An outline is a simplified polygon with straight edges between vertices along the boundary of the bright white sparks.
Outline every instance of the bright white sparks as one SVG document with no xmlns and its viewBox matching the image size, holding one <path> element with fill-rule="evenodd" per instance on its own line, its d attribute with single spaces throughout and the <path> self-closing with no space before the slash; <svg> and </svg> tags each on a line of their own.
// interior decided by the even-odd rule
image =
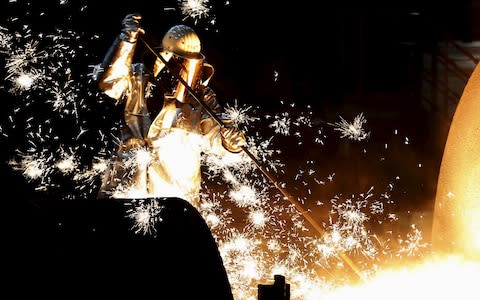
<svg viewBox="0 0 480 300">
<path fill-rule="evenodd" d="M 15 84 L 18 89 L 23 90 L 28 90 L 32 86 L 35 81 L 36 76 L 32 74 L 28 74 L 22 73 L 24 74 L 20 74 L 15 80 Z"/>
<path fill-rule="evenodd" d="M 203 188 L 198 208 L 216 239 L 225 265 L 235 298 L 239 300 L 256 299 L 257 283 L 267 283 L 274 274 L 284 274 L 291 285 L 292 299 L 322 299 L 325 285 L 323 274 L 347 268 L 338 257 L 342 252 L 351 255 L 362 270 L 378 270 L 378 262 L 387 257 L 405 258 L 421 256 L 428 246 L 423 240 L 421 230 L 413 226 L 407 234 L 396 232 L 381 238 L 372 233 L 371 224 L 388 224 L 398 221 L 401 216 L 390 212 L 394 203 L 393 185 L 389 185 L 384 191 L 374 194 L 373 187 L 364 193 L 350 195 L 320 196 L 323 189 L 331 187 L 344 176 L 345 170 L 327 170 L 320 162 L 312 160 L 298 167 L 295 175 L 285 172 L 283 163 L 277 156 L 283 152 L 277 148 L 278 139 L 293 139 L 298 144 L 323 145 L 327 137 L 325 131 L 319 127 L 309 107 L 302 108 L 293 103 L 275 114 L 260 114 L 252 106 L 239 106 L 235 100 L 234 106 L 226 105 L 224 113 L 233 126 L 246 130 L 248 147 L 254 156 L 282 180 L 295 182 L 294 191 L 306 194 L 300 200 L 309 209 L 317 203 L 326 212 L 319 221 L 325 232 L 321 236 L 307 227 L 304 217 L 274 188 L 245 154 L 220 156 L 207 154 L 203 156 L 204 175 Z M 26 142 L 28 150 L 19 149 L 17 157 L 10 162 L 11 167 L 21 173 L 27 181 L 38 185 L 38 190 L 47 190 L 56 185 L 52 183 L 55 176 L 71 180 L 72 191 L 91 197 L 97 191 L 98 177 L 109 169 L 110 160 L 106 159 L 113 151 L 111 135 L 118 130 L 118 123 L 101 130 L 94 128 L 84 116 L 90 110 L 96 110 L 101 98 L 85 81 L 97 78 L 100 66 L 94 64 L 90 74 L 76 74 L 71 64 L 81 55 L 84 46 L 79 36 L 73 32 L 59 30 L 53 34 L 34 34 L 26 25 L 25 32 L 16 32 L 14 37 L 7 28 L 0 27 L 0 53 L 5 62 L 5 87 L 19 102 L 5 122 L 12 128 L 25 124 L 25 134 L 34 141 Z M 127 212 L 127 218 L 132 221 L 131 229 L 138 234 L 155 236 L 157 225 L 161 220 L 162 205 L 157 201 L 135 200 Z M 351 123 L 340 117 L 340 121 L 331 125 L 345 138 L 361 142 L 371 134 L 365 130 L 366 119 L 360 113 Z M 185 17 L 197 20 L 208 17 L 211 9 L 207 0 L 180 0 L 179 4 Z M 126 167 L 134 170 L 148 166 L 154 158 L 147 147 L 139 147 L 127 153 Z M 140 198 L 148 197 L 126 183 L 118 189 L 118 195 Z M 51 115 L 39 116 L 30 108 L 34 106 L 43 108 Z M 75 123 L 72 136 L 61 136 L 57 131 L 64 133 Z M 68 121 L 66 128 L 54 127 L 57 120 Z M 0 132 L 7 137 L 9 126 L 1 123 Z M 279 82 L 279 72 L 274 70 L 273 82 Z M 59 0 L 59 4 L 68 7 L 71 1 Z M 146 96 L 150 96 L 155 86 L 149 85 Z M 17 120 L 23 114 L 28 115 L 26 120 Z M 84 152 L 90 153 L 91 159 L 85 159 Z M 107 116 L 111 111 L 100 110 Z M 296 154 L 302 155 L 300 146 Z"/>
<path fill-rule="evenodd" d="M 290 133 L 290 122 L 291 124 L 289 113 L 285 112 L 280 115 L 276 115 L 274 120 L 272 124 L 269 125 L 269 127 L 274 128 L 275 132 L 285 136 L 288 136 Z"/>
<path fill-rule="evenodd" d="M 56 163 L 56 167 L 63 173 L 68 174 L 74 172 L 77 168 L 78 164 L 77 164 L 75 156 L 72 154 L 59 161 Z"/>
<path fill-rule="evenodd" d="M 415 224 L 411 224 L 411 232 L 408 233 L 406 240 L 399 240 L 401 247 L 399 250 L 397 255 L 401 256 L 401 255 L 405 254 L 409 256 L 419 256 L 423 253 L 421 252 L 429 245 L 425 242 L 423 242 L 423 235 L 421 231 L 417 228 Z"/>
<path fill-rule="evenodd" d="M 256 229 L 262 229 L 265 227 L 266 223 L 268 220 L 268 216 L 266 216 L 265 212 L 261 210 L 254 210 L 249 213 L 249 220 Z"/>
<path fill-rule="evenodd" d="M 366 132 L 363 127 L 366 123 L 366 119 L 364 118 L 363 113 L 361 113 L 355 117 L 353 123 L 350 123 L 340 116 L 341 121 L 329 125 L 334 126 L 334 130 L 341 132 L 341 138 L 347 138 L 351 140 L 360 141 L 364 140 L 370 136 L 370 132 Z"/>
<path fill-rule="evenodd" d="M 12 44 L 11 45 L 13 37 L 11 34 L 10 34 L 8 29 L 1 26 L 0 27 L 0 53 L 7 53 L 11 50 Z"/>
<path fill-rule="evenodd" d="M 258 205 L 260 203 L 260 199 L 257 197 L 257 193 L 255 189 L 253 187 L 245 185 L 242 185 L 230 191 L 229 195 L 234 202 L 235 202 L 237 206 L 242 208 L 246 207 L 250 207 Z"/>
<path fill-rule="evenodd" d="M 253 107 L 251 106 L 242 106 L 242 107 L 237 104 L 237 101 L 235 101 L 233 106 L 227 104 L 225 108 L 225 112 L 224 113 L 227 120 L 232 123 L 233 126 L 237 128 L 241 125 L 248 125 L 253 122 L 259 120 L 259 118 L 248 114 Z"/>
<path fill-rule="evenodd" d="M 74 181 L 78 184 L 77 189 L 83 190 L 94 185 L 92 184 L 95 180 L 97 178 L 107 170 L 108 166 L 108 162 L 106 158 L 99 158 L 97 157 L 94 162 L 92 166 L 88 169 L 84 171 L 77 170 L 73 178 Z"/>
<path fill-rule="evenodd" d="M 209 5 L 209 1 L 207 0 L 179 0 L 179 3 L 182 14 L 187 18 L 191 18 L 195 20 L 197 20 L 208 17 L 211 9 Z"/>
<path fill-rule="evenodd" d="M 163 208 L 155 198 L 151 200 L 143 200 L 133 201 L 129 204 L 133 206 L 127 211 L 127 216 L 134 222 L 132 226 L 132 230 L 136 233 L 140 233 L 146 235 L 154 235 L 156 232 L 156 224 L 162 221 L 160 214 Z"/>
</svg>

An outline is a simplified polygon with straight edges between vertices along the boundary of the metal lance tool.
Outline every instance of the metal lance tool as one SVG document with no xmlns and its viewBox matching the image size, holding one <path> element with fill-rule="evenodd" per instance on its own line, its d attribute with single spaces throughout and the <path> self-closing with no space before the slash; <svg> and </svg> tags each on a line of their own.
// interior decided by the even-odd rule
<svg viewBox="0 0 480 300">
<path fill-rule="evenodd" d="M 246 146 L 242 146 L 243 152 L 254 162 L 257 167 L 271 182 L 279 191 L 283 195 L 285 199 L 292 203 L 301 214 L 319 234 L 324 234 L 324 230 L 311 216 L 303 207 L 301 203 L 294 197 L 287 192 L 279 183 L 277 178 L 250 152 Z M 225 124 L 212 110 L 201 98 L 197 96 L 195 92 L 181 76 L 174 72 L 171 72 L 167 61 L 162 55 L 158 53 L 141 37 L 139 38 L 147 48 L 150 51 L 159 59 L 160 59 L 173 76 L 182 83 L 190 94 L 215 121 L 221 128 L 226 128 Z M 339 257 L 351 268 L 360 279 L 364 279 L 360 270 L 354 262 L 347 256 L 343 253 L 338 253 Z"/>
</svg>

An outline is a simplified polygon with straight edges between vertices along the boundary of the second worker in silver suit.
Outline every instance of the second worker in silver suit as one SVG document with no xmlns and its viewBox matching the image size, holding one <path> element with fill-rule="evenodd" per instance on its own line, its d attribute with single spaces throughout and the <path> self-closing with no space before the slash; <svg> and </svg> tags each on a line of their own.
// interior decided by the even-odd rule
<svg viewBox="0 0 480 300">
<path fill-rule="evenodd" d="M 141 16 L 137 14 L 129 14 L 123 19 L 121 32 L 110 49 L 100 67 L 97 76 L 100 89 L 124 107 L 124 116 L 121 140 L 118 150 L 109 167 L 104 174 L 98 198 L 135 198 L 158 197 L 179 197 L 197 205 L 201 183 L 201 156 L 203 152 L 212 152 L 222 155 L 234 155 L 242 150 L 245 143 L 245 137 L 241 131 L 228 127 L 221 128 L 215 121 L 190 94 L 180 80 L 176 80 L 172 86 L 172 90 L 165 93 L 162 108 L 156 116 L 152 116 L 147 107 L 145 96 L 148 84 L 162 72 L 166 72 L 166 67 L 158 57 L 149 72 L 144 63 L 134 63 L 133 59 L 139 38 L 144 32 L 140 25 Z M 213 112 L 221 116 L 221 108 L 217 102 L 215 93 L 207 86 L 213 72 L 213 67 L 205 62 L 198 36 L 189 26 L 177 25 L 169 29 L 163 38 L 161 48 L 158 53 L 168 62 L 169 70 L 175 70 Z M 224 120 L 227 125 L 230 120 Z"/>
</svg>

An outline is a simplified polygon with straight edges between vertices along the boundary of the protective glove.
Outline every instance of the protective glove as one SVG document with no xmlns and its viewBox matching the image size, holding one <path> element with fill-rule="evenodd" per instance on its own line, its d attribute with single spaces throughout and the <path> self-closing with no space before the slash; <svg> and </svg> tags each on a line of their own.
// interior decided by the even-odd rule
<svg viewBox="0 0 480 300">
<path fill-rule="evenodd" d="M 244 133 L 234 128 L 225 128 L 225 127 L 220 130 L 222 141 L 222 145 L 229 151 L 235 153 L 242 151 L 242 146 L 246 146 L 246 139 Z"/>
<path fill-rule="evenodd" d="M 140 24 L 140 20 L 142 19 L 141 15 L 137 13 L 132 13 L 134 14 L 129 14 L 123 19 L 122 24 L 122 31 L 120 35 L 120 38 L 125 41 L 127 41 L 131 43 L 135 43 L 137 40 L 139 35 L 145 33 L 145 31 L 141 28 Z"/>
</svg>

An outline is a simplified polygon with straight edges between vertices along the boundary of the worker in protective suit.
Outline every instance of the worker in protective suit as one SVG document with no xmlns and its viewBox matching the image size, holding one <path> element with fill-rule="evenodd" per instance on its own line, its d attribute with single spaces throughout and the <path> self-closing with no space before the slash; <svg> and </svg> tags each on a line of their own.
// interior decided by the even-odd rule
<svg viewBox="0 0 480 300">
<path fill-rule="evenodd" d="M 190 27 L 183 25 L 174 26 L 164 35 L 159 53 L 168 63 L 168 68 L 157 57 L 152 70 L 148 69 L 144 63 L 132 63 L 139 36 L 145 33 L 140 24 L 141 16 L 137 14 L 128 14 L 122 22 L 122 30 L 107 54 L 96 75 L 101 91 L 125 106 L 121 140 L 118 150 L 109 167 L 104 174 L 98 198 L 124 198 L 171 197 L 183 198 L 193 204 L 197 204 L 201 182 L 201 154 L 207 152 L 213 152 L 217 154 L 239 153 L 246 142 L 243 133 L 230 126 L 220 127 L 214 120 L 190 94 L 181 81 L 175 80 L 164 94 L 163 106 L 159 113 L 152 117 L 146 99 L 147 88 L 162 83 L 157 82 L 159 75 L 169 71 L 176 72 L 217 116 L 221 116 L 221 111 L 214 92 L 208 87 L 208 83 L 213 74 L 213 67 L 205 62 L 198 36 Z"/>
</svg>

